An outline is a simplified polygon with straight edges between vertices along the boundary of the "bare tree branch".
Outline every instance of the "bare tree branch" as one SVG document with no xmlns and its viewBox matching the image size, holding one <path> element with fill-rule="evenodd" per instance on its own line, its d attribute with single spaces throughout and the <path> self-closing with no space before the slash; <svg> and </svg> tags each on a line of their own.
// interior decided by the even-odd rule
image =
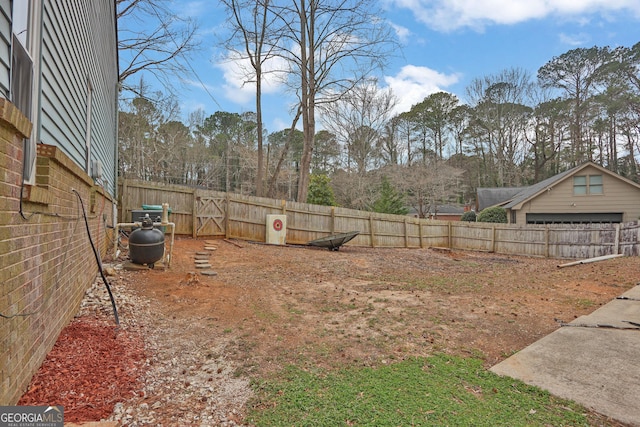
<svg viewBox="0 0 640 427">
<path fill-rule="evenodd" d="M 175 93 L 176 76 L 190 75 L 191 71 L 188 61 L 189 57 L 198 47 L 198 42 L 196 38 L 197 24 L 191 20 L 179 18 L 164 5 L 165 0 L 116 0 L 119 35 L 118 45 L 120 64 L 119 82 L 125 90 L 132 90 L 132 77 L 146 71 L 154 76 L 164 87 L 168 92 Z"/>
</svg>

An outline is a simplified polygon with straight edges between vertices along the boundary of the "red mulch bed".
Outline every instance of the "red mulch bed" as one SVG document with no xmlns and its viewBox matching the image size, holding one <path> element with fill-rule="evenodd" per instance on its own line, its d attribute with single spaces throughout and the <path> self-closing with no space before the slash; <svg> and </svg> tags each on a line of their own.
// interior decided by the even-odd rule
<svg viewBox="0 0 640 427">
<path fill-rule="evenodd" d="M 144 369 L 145 354 L 142 338 L 133 332 L 116 328 L 112 321 L 88 317 L 75 318 L 62 332 L 37 373 L 32 379 L 28 390 L 19 401 L 18 405 L 63 405 L 65 421 L 76 422 L 95 421 L 107 418 L 111 414 L 116 403 L 126 400 L 141 392 L 142 385 L 140 378 Z"/>
</svg>

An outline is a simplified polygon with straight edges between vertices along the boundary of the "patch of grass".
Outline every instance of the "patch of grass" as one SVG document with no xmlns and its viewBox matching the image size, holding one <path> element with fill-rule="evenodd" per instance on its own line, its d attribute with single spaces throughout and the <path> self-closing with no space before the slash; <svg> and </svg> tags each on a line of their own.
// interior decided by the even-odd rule
<svg viewBox="0 0 640 427">
<path fill-rule="evenodd" d="M 259 320 L 274 321 L 279 320 L 279 316 L 275 313 L 274 312 L 265 310 L 257 305 L 253 305 L 252 308 L 256 318 L 261 319 Z"/>
<path fill-rule="evenodd" d="M 457 278 L 450 276 L 440 276 L 435 274 L 426 276 L 424 278 L 418 279 L 405 280 L 396 278 L 395 281 L 396 285 L 394 289 L 406 291 L 427 291 L 440 292 L 466 290 L 474 290 L 480 288 L 479 284 L 472 282 L 464 282 Z M 394 282 L 393 278 L 385 278 L 390 282 Z"/>
<path fill-rule="evenodd" d="M 277 378 L 254 383 L 256 397 L 251 403 L 251 410 L 247 419 L 252 425 L 261 426 L 409 426 L 413 425 L 432 426 L 569 426 L 590 425 L 583 409 L 576 404 L 556 398 L 541 390 L 512 379 L 500 377 L 484 369 L 480 360 L 438 355 L 428 358 L 414 358 L 378 368 L 352 367 L 335 371 L 307 370 L 292 366 L 287 367 Z"/>
<path fill-rule="evenodd" d="M 284 310 L 290 314 L 295 315 L 304 315 L 305 311 L 292 304 L 286 303 L 282 306 Z"/>
<path fill-rule="evenodd" d="M 353 310 L 357 308 L 356 304 L 351 302 L 349 303 L 344 303 L 335 301 L 333 302 L 326 302 L 320 306 L 319 312 L 324 313 L 333 313 L 349 311 Z"/>
<path fill-rule="evenodd" d="M 592 307 L 596 305 L 596 304 L 593 300 L 587 299 L 578 299 L 576 303 L 577 307 L 581 308 L 582 309 L 587 309 Z"/>
</svg>

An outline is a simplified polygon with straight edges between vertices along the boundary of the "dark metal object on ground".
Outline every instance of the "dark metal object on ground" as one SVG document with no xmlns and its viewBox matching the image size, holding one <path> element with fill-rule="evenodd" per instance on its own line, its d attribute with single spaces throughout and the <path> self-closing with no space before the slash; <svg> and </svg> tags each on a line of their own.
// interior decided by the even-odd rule
<svg viewBox="0 0 640 427">
<path fill-rule="evenodd" d="M 313 240 L 307 243 L 308 246 L 324 247 L 329 249 L 333 251 L 339 251 L 340 246 L 348 242 L 354 238 L 359 234 L 359 231 L 352 231 L 350 232 L 342 233 L 328 236 L 320 239 Z"/>
<path fill-rule="evenodd" d="M 164 254 L 164 234 L 161 230 L 154 228 L 152 220 L 147 216 L 142 221 L 142 227 L 133 231 L 129 237 L 129 255 L 133 263 L 140 264 L 146 264 L 152 269 L 155 262 L 161 259 Z"/>
<path fill-rule="evenodd" d="M 636 298 L 623 296 L 619 296 L 615 298 L 618 300 L 636 301 L 640 301 L 640 298 Z"/>
<path fill-rule="evenodd" d="M 585 323 L 568 323 L 563 321 L 559 319 L 553 319 L 562 327 L 592 328 L 612 329 L 627 330 L 640 330 L 640 324 L 634 322 L 628 321 L 623 321 L 621 322 L 628 323 L 635 326 L 631 327 L 617 326 L 616 325 L 597 323 L 593 324 Z"/>
</svg>

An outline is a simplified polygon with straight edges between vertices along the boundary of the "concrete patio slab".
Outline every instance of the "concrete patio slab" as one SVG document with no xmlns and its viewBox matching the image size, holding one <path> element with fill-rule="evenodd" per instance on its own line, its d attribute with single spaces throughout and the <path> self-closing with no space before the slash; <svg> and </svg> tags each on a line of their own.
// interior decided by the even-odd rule
<svg viewBox="0 0 640 427">
<path fill-rule="evenodd" d="M 621 295 L 622 299 L 615 299 L 587 316 L 581 316 L 507 359 L 491 368 L 491 372 L 521 380 L 528 384 L 540 387 L 559 397 L 569 399 L 619 421 L 640 427 L 640 328 L 633 329 L 633 323 L 640 324 L 640 285 Z"/>
</svg>

